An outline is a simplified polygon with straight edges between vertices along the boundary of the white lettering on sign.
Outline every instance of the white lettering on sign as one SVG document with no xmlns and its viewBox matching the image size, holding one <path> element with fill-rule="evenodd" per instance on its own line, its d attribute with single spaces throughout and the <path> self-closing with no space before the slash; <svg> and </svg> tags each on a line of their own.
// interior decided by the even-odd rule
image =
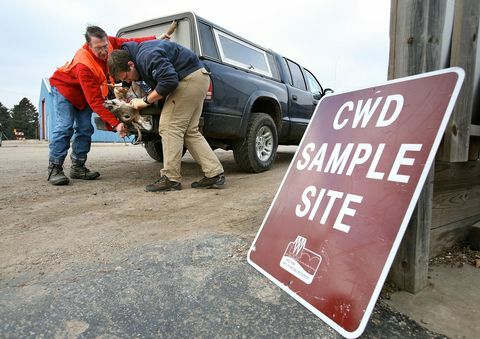
<svg viewBox="0 0 480 339">
<path fill-rule="evenodd" d="M 324 198 L 326 195 L 326 206 L 322 209 L 323 213 L 319 221 L 320 224 L 325 224 L 333 208 L 337 201 L 341 201 L 344 196 L 345 196 L 339 212 L 334 223 L 333 228 L 348 234 L 350 226 L 342 222 L 345 215 L 353 217 L 355 214 L 356 210 L 350 207 L 350 203 L 362 203 L 363 197 L 358 195 L 340 192 L 333 190 L 327 190 L 323 188 L 319 190 L 317 196 L 317 187 L 310 185 L 303 192 L 301 198 L 302 203 L 296 205 L 295 212 L 297 217 L 302 218 L 308 215 L 309 213 L 308 220 L 312 220 L 317 217 L 317 213 L 322 202 L 325 203 Z M 312 200 L 315 200 L 313 206 L 312 205 Z"/>
<path fill-rule="evenodd" d="M 341 143 L 337 143 L 334 148 L 325 168 L 325 172 L 334 173 L 342 173 L 346 165 L 349 156 L 353 148 L 354 144 L 352 143 L 347 144 L 344 151 L 340 155 Z"/>
<path fill-rule="evenodd" d="M 399 169 L 401 165 L 412 166 L 415 159 L 409 158 L 404 157 L 406 152 L 411 151 L 417 151 L 417 152 L 421 150 L 422 146 L 421 144 L 402 144 L 398 153 L 387 180 L 389 181 L 393 181 L 405 183 L 408 183 L 410 177 L 408 175 L 404 175 L 398 174 Z"/>
<path fill-rule="evenodd" d="M 366 176 L 367 178 L 380 180 L 383 179 L 384 173 L 375 171 L 377 166 L 378 166 L 378 163 L 385 147 L 385 143 L 381 143 L 378 147 L 375 154 L 373 159 Z"/>
<path fill-rule="evenodd" d="M 371 145 L 367 143 L 359 143 L 353 156 L 350 165 L 347 170 L 346 175 L 352 175 L 353 170 L 356 166 L 364 164 L 369 158 L 372 152 L 372 145 Z"/>
<path fill-rule="evenodd" d="M 369 98 L 364 104 L 364 100 L 358 100 L 357 104 L 351 101 L 344 103 L 337 112 L 333 121 L 333 128 L 336 130 L 342 129 L 349 124 L 351 117 L 350 117 L 356 107 L 351 124 L 351 128 L 356 128 L 360 125 L 361 128 L 365 128 L 376 112 L 383 98 L 382 96 L 375 99 L 372 106 L 373 98 Z M 375 124 L 376 127 L 385 127 L 391 125 L 398 117 L 403 107 L 404 99 L 401 94 L 388 95 L 379 114 Z M 393 101 L 396 105 L 392 114 L 388 117 L 386 116 Z"/>
<path fill-rule="evenodd" d="M 379 118 L 377 122 L 376 127 L 384 127 L 392 124 L 398 117 L 403 107 L 404 101 L 404 99 L 402 95 L 396 94 L 388 96 L 381 112 Z M 386 119 L 386 115 L 389 107 L 392 101 L 396 101 L 396 105 L 395 109 L 390 118 Z"/>
<path fill-rule="evenodd" d="M 410 178 L 405 171 L 405 166 L 414 166 L 416 157 L 407 155 L 408 152 L 419 152 L 422 148 L 422 144 L 398 144 L 396 149 L 386 148 L 386 143 L 373 144 L 364 142 L 343 144 L 339 143 L 331 144 L 327 143 L 317 144 L 310 142 L 304 146 L 295 165 L 296 169 L 300 171 L 311 171 L 342 175 L 353 176 L 362 173 L 367 179 L 380 180 L 385 180 L 404 184 L 409 182 Z M 295 206 L 295 215 L 299 218 L 306 218 L 310 221 L 317 220 L 321 225 L 334 218 L 333 229 L 349 234 L 350 226 L 343 221 L 346 216 L 353 217 L 357 211 L 351 205 L 363 203 L 363 196 L 326 188 L 319 189 L 315 186 L 311 185 L 305 188 L 300 198 L 301 202 Z M 377 97 L 345 102 L 338 110 L 333 120 L 333 128 L 337 130 L 348 128 L 365 128 L 370 125 L 370 127 L 379 128 L 391 125 L 398 119 L 404 104 L 404 97 L 399 94 L 393 94 L 385 97 Z M 337 216 L 331 216 L 333 210 L 339 211 Z"/>
<path fill-rule="evenodd" d="M 385 173 L 378 171 L 377 168 L 385 149 L 385 143 L 380 143 L 375 149 L 370 143 L 351 143 L 344 145 L 340 143 L 336 143 L 333 149 L 329 150 L 329 143 L 322 143 L 318 149 L 315 143 L 308 143 L 302 150 L 300 159 L 296 163 L 297 170 L 304 170 L 336 174 L 340 175 L 344 174 L 349 176 L 353 175 L 355 170 L 370 161 L 369 167 L 365 177 L 370 179 L 383 180 Z M 400 173 L 400 166 L 413 166 L 415 159 L 406 157 L 406 152 L 417 152 L 421 150 L 422 144 L 401 144 L 393 163 L 392 165 L 384 164 L 384 168 L 389 169 L 388 181 L 403 183 L 408 183 L 410 176 Z M 346 172 L 344 173 L 345 168 L 347 168 Z"/>
<path fill-rule="evenodd" d="M 356 210 L 349 207 L 350 203 L 352 202 L 357 203 L 361 203 L 363 199 L 363 197 L 358 195 L 351 194 L 347 194 L 339 213 L 334 224 L 333 228 L 339 230 L 343 232 L 348 233 L 350 229 L 350 226 L 343 223 L 342 221 L 344 216 L 347 215 L 352 217 L 356 214 Z"/>
</svg>

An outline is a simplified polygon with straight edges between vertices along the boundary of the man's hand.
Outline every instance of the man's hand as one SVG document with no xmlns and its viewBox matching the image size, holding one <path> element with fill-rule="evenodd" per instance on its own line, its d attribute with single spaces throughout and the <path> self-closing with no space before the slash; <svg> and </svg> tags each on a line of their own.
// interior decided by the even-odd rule
<svg viewBox="0 0 480 339">
<path fill-rule="evenodd" d="M 129 130 L 125 127 L 124 123 L 120 123 L 115 126 L 115 130 L 118 132 L 120 137 L 123 138 L 127 135 L 128 131 Z"/>
<path fill-rule="evenodd" d="M 177 22 L 175 19 L 170 25 L 166 33 L 161 34 L 157 39 L 164 40 L 170 40 L 171 36 L 175 31 L 177 27 Z"/>
<path fill-rule="evenodd" d="M 163 33 L 156 39 L 161 40 L 170 40 L 171 38 L 171 36 L 170 35 L 166 33 Z"/>
<path fill-rule="evenodd" d="M 151 104 L 146 103 L 143 98 L 133 98 L 129 103 L 133 108 L 138 110 L 143 109 L 149 106 Z"/>
</svg>

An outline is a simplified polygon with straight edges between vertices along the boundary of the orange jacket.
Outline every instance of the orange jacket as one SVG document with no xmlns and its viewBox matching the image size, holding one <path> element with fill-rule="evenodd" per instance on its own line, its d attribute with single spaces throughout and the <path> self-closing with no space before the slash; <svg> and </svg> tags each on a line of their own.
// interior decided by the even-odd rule
<svg viewBox="0 0 480 339">
<path fill-rule="evenodd" d="M 50 85 L 55 86 L 62 95 L 78 110 L 83 110 L 87 105 L 105 121 L 107 126 L 113 129 L 119 122 L 115 116 L 103 106 L 106 90 L 105 90 L 108 73 L 107 62 L 96 57 L 93 53 L 88 44 L 84 44 L 76 53 L 72 61 L 64 66 L 57 69 L 50 79 Z M 155 39 L 155 36 L 140 38 L 133 38 L 129 39 L 112 37 L 108 36 L 109 51 L 121 48 L 122 43 L 130 41 L 140 42 Z"/>
<path fill-rule="evenodd" d="M 95 78 L 95 82 L 98 83 L 100 88 L 102 97 L 105 99 L 108 95 L 108 90 L 107 79 L 105 74 L 102 68 L 98 63 L 94 55 L 84 48 L 80 48 L 76 53 L 72 60 L 62 67 L 58 68 L 58 72 L 70 73 L 73 68 L 79 63 L 85 65 L 93 74 Z M 108 55 L 114 49 L 110 43 L 108 45 Z"/>
</svg>

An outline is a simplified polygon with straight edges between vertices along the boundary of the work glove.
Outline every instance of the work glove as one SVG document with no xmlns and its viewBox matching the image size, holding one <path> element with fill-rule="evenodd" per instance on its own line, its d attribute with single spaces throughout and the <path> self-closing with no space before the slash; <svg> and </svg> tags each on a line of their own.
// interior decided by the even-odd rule
<svg viewBox="0 0 480 339">
<path fill-rule="evenodd" d="M 129 89 L 130 88 L 124 87 L 114 87 L 114 94 L 116 98 L 117 99 L 121 100 L 125 100 L 126 99 L 126 95 Z"/>
<path fill-rule="evenodd" d="M 128 103 L 135 109 L 140 110 L 145 108 L 151 105 L 147 103 L 141 98 L 134 98 Z"/>
</svg>

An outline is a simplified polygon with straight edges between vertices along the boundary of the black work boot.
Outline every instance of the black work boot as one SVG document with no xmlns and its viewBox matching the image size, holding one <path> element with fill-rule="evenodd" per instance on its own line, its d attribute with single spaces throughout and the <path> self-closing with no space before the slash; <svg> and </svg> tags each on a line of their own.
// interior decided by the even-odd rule
<svg viewBox="0 0 480 339">
<path fill-rule="evenodd" d="M 163 175 L 163 176 L 152 184 L 147 185 L 146 187 L 146 191 L 153 192 L 162 192 L 176 190 L 181 190 L 181 183 L 179 182 L 169 180 L 168 176 Z"/>
<path fill-rule="evenodd" d="M 70 171 L 70 178 L 75 179 L 91 180 L 95 179 L 100 176 L 100 173 L 95 171 L 90 171 L 89 169 L 85 167 L 85 161 L 82 161 L 75 159 L 72 158 L 72 165 Z"/>
<path fill-rule="evenodd" d="M 216 189 L 224 188 L 225 182 L 225 177 L 224 173 L 222 173 L 218 175 L 210 178 L 204 177 L 200 180 L 192 183 L 191 186 L 193 188 L 200 188 L 198 189 L 207 188 L 218 188 Z"/>
<path fill-rule="evenodd" d="M 48 170 L 48 178 L 47 180 L 53 185 L 67 185 L 69 184 L 69 180 L 65 175 L 63 171 L 63 166 L 60 164 L 49 163 Z"/>
</svg>

